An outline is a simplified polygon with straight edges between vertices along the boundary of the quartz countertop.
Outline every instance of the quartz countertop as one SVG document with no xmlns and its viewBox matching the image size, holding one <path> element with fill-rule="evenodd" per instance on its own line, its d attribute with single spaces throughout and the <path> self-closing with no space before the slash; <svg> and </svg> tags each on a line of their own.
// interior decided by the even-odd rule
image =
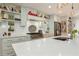
<svg viewBox="0 0 79 59">
<path fill-rule="evenodd" d="M 30 36 L 28 35 L 14 35 L 12 36 L 6 36 L 2 37 L 4 36 L 0 37 L 0 39 L 12 38 L 21 37 Z"/>
<path fill-rule="evenodd" d="M 17 56 L 79 56 L 79 42 L 78 37 L 76 40 L 72 40 L 64 41 L 56 40 L 52 37 L 48 37 L 50 38 L 44 38 L 36 40 L 32 40 L 30 41 L 24 42 L 13 44 L 12 45 L 15 51 Z"/>
</svg>

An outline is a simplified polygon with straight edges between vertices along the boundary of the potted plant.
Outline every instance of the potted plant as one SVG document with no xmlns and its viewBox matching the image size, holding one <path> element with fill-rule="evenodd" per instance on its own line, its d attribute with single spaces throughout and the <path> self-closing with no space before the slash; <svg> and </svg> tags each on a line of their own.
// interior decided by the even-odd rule
<svg viewBox="0 0 79 59">
<path fill-rule="evenodd" d="M 76 38 L 76 35 L 79 31 L 77 29 L 73 29 L 75 30 L 72 30 L 71 34 L 71 38 L 74 39 Z"/>
</svg>

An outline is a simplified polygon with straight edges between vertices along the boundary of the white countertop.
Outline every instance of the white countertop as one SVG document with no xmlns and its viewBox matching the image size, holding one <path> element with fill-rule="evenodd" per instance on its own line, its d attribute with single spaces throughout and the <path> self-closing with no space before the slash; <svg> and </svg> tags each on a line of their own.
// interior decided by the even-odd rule
<svg viewBox="0 0 79 59">
<path fill-rule="evenodd" d="M 23 34 L 19 35 L 17 33 L 17 35 L 5 36 L 0 36 L 0 39 L 12 38 L 21 37 L 23 37 L 30 36 L 25 34 L 21 35 Z"/>
<path fill-rule="evenodd" d="M 46 38 L 35 40 L 25 42 L 13 44 L 12 45 L 16 53 L 16 55 L 21 56 L 77 56 L 78 55 L 79 57 L 79 40 L 78 39 L 74 40 L 64 41 L 56 40 L 51 37 L 50 38 Z"/>
</svg>

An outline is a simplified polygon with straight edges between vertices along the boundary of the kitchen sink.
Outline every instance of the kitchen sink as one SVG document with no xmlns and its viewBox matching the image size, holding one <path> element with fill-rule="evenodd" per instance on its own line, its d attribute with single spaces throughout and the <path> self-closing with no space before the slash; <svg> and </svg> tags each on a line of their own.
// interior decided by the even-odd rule
<svg viewBox="0 0 79 59">
<path fill-rule="evenodd" d="M 71 38 L 66 37 L 58 37 L 53 39 L 64 41 L 69 41 L 67 40 Z"/>
</svg>

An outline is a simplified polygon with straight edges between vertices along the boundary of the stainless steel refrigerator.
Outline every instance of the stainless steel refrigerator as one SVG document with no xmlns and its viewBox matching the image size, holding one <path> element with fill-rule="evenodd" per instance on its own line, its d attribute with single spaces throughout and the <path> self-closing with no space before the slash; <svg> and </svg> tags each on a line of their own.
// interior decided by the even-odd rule
<svg viewBox="0 0 79 59">
<path fill-rule="evenodd" d="M 58 36 L 61 35 L 61 23 L 59 22 L 54 22 L 54 36 Z"/>
</svg>

